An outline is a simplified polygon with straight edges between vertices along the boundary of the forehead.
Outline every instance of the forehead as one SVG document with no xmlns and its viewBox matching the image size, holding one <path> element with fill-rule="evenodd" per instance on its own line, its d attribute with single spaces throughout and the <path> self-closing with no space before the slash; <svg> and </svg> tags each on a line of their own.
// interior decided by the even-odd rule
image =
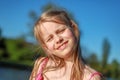
<svg viewBox="0 0 120 80">
<path fill-rule="evenodd" d="M 62 24 L 60 24 L 53 22 L 46 22 L 42 23 L 41 29 L 43 32 L 44 28 L 46 30 L 51 30 L 56 29 L 62 26 Z"/>
<path fill-rule="evenodd" d="M 46 36 L 53 33 L 57 30 L 65 26 L 66 25 L 56 23 L 54 22 L 46 22 L 42 23 L 42 24 L 40 28 L 42 33 L 42 36 Z"/>
</svg>

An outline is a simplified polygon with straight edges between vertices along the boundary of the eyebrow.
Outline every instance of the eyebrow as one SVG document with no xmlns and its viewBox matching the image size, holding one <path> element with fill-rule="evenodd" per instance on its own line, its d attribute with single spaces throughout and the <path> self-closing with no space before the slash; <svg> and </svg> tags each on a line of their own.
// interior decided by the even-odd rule
<svg viewBox="0 0 120 80">
<path fill-rule="evenodd" d="M 52 36 L 52 34 L 51 34 L 46 37 L 47 38 L 53 37 Z"/>
<path fill-rule="evenodd" d="M 61 27 L 63 28 L 58 28 L 60 29 L 56 30 L 56 34 L 57 33 L 62 30 L 66 28 L 65 27 Z"/>
</svg>

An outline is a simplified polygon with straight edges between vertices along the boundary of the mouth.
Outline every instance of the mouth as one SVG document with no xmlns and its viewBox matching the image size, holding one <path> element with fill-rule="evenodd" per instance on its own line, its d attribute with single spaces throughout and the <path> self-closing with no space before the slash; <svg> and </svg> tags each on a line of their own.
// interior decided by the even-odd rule
<svg viewBox="0 0 120 80">
<path fill-rule="evenodd" d="M 62 50 L 66 48 L 68 41 L 65 41 L 65 42 L 57 47 L 57 50 Z"/>
</svg>

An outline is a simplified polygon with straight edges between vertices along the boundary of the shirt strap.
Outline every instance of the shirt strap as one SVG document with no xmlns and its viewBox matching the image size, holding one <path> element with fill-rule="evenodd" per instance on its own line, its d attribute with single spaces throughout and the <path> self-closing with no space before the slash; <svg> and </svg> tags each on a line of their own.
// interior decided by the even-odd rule
<svg viewBox="0 0 120 80">
<path fill-rule="evenodd" d="M 102 74 L 99 72 L 95 72 L 93 73 L 92 73 L 89 79 L 90 80 L 95 76 L 97 75 L 101 76 Z"/>
<path fill-rule="evenodd" d="M 37 75 L 35 80 L 43 80 L 42 72 L 44 67 L 45 67 L 46 64 L 48 60 L 48 58 L 44 58 L 41 63 L 40 69 L 38 74 Z"/>
</svg>

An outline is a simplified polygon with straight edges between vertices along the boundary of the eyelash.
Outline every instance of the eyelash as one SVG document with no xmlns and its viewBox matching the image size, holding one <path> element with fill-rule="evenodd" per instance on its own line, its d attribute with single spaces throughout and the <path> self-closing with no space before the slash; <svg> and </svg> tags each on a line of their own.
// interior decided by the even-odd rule
<svg viewBox="0 0 120 80">
<path fill-rule="evenodd" d="M 51 37 L 47 39 L 47 42 L 53 39 L 51 38 L 53 37 Z"/>
<path fill-rule="evenodd" d="M 66 30 L 64 29 L 60 29 L 62 30 L 58 31 L 58 35 L 60 33 L 62 33 Z M 47 43 L 48 42 L 51 40 L 52 40 L 53 37 L 51 37 L 47 39 Z"/>
<path fill-rule="evenodd" d="M 63 29 L 58 32 L 59 33 L 61 33 L 65 31 L 65 29 Z"/>
</svg>

